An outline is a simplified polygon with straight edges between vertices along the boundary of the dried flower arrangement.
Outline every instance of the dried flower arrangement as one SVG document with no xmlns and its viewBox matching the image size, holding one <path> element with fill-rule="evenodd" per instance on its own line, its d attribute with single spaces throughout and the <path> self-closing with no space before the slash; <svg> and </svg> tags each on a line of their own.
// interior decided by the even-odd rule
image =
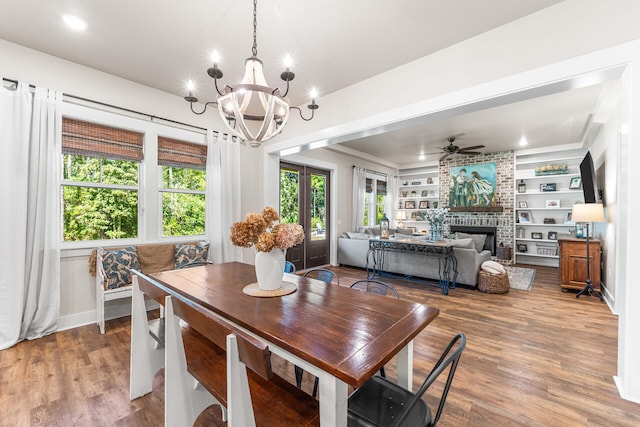
<svg viewBox="0 0 640 427">
<path fill-rule="evenodd" d="M 257 213 L 251 212 L 246 215 L 244 220 L 234 223 L 231 228 L 231 240 L 234 245 L 248 248 L 255 244 L 256 251 L 269 252 L 275 248 L 283 250 L 294 246 L 303 242 L 304 238 L 304 232 L 302 227 L 298 224 L 273 224 L 280 218 L 277 212 L 272 206 L 266 206 L 261 213 Z"/>
</svg>

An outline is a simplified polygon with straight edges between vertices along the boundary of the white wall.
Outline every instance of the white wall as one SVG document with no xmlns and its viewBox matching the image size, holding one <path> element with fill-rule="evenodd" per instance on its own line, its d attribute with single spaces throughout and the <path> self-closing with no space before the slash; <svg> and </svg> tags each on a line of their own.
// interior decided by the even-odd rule
<svg viewBox="0 0 640 427">
<path fill-rule="evenodd" d="M 191 113 L 186 102 L 180 97 L 160 91 L 93 69 L 86 67 L 2 40 L 0 40 L 0 76 L 50 88 L 69 94 L 185 123 L 194 126 L 224 131 L 224 127 L 215 109 L 201 117 Z M 88 250 L 68 250 L 63 252 L 61 263 L 61 310 L 60 329 L 95 322 L 95 297 L 94 278 L 88 274 Z M 242 211 L 252 208 L 262 200 L 262 191 L 255 181 L 260 179 L 261 151 L 243 147 L 241 151 L 242 183 Z M 108 303 L 107 318 L 128 313 L 130 304 L 127 299 Z"/>
<path fill-rule="evenodd" d="M 598 177 L 598 188 L 603 191 L 606 216 L 606 222 L 601 224 L 594 224 L 594 237 L 601 240 L 603 253 L 603 261 L 604 265 L 602 279 L 606 298 L 614 312 L 618 311 L 616 307 L 616 292 L 617 284 L 615 275 L 617 235 L 625 230 L 616 230 L 616 225 L 619 221 L 616 215 L 618 210 L 617 193 L 619 177 L 618 173 L 619 155 L 618 149 L 621 121 L 621 82 L 618 80 L 607 85 L 599 102 L 598 108 L 594 113 L 593 126 L 599 130 L 596 135 L 590 147 Z"/>
</svg>

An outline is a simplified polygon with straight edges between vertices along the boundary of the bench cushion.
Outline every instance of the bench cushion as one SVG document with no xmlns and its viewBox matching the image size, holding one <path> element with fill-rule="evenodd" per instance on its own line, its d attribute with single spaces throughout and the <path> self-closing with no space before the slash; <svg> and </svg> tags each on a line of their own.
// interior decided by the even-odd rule
<svg viewBox="0 0 640 427">
<path fill-rule="evenodd" d="M 104 285 L 105 289 L 114 289 L 131 284 L 131 269 L 140 270 L 137 252 L 135 246 L 128 246 L 121 249 L 116 249 L 110 250 L 99 248 L 98 251 L 102 259 L 102 266 L 106 277 Z"/>
</svg>

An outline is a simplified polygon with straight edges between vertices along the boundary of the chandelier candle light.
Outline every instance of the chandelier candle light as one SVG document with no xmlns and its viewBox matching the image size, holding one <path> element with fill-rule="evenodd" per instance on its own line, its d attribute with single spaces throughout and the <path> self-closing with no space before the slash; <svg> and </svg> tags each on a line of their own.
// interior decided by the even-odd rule
<svg viewBox="0 0 640 427">
<path fill-rule="evenodd" d="M 304 242 L 304 229 L 298 224 L 274 224 L 280 217 L 273 207 L 267 205 L 261 213 L 248 213 L 243 221 L 232 224 L 230 238 L 234 245 L 247 248 L 254 246 L 256 250 L 255 265 L 258 288 L 263 291 L 276 291 L 281 288 L 284 271 L 285 255 L 285 250 Z M 269 294 L 259 294 L 256 296 L 276 296 Z"/>
<path fill-rule="evenodd" d="M 245 70 L 243 78 L 239 84 L 225 86 L 221 92 L 218 86 L 218 80 L 223 77 L 223 73 L 218 66 L 218 56 L 214 51 L 213 66 L 207 70 L 207 74 L 214 79 L 215 88 L 218 94 L 217 101 L 205 102 L 203 111 L 194 110 L 193 104 L 198 102 L 198 98 L 194 94 L 195 87 L 191 80 L 188 84 L 188 95 L 184 99 L 190 103 L 191 111 L 199 115 L 204 113 L 209 105 L 217 105 L 220 114 L 232 134 L 244 139 L 253 147 L 259 147 L 261 143 L 270 139 L 279 134 L 284 128 L 289 118 L 290 110 L 297 109 L 301 118 L 306 121 L 313 119 L 315 110 L 319 108 L 315 101 L 317 94 L 315 89 L 311 90 L 311 103 L 306 107 L 311 110 L 311 115 L 307 118 L 303 117 L 302 110 L 298 107 L 291 107 L 286 97 L 289 91 L 289 82 L 293 80 L 296 75 L 290 69 L 292 61 L 288 54 L 285 60 L 285 69 L 280 76 L 282 80 L 286 82 L 286 88 L 283 95 L 279 88 L 272 88 L 267 85 L 263 70 L 263 63 L 257 56 L 257 0 L 253 1 L 253 37 L 252 56 L 245 61 Z"/>
</svg>

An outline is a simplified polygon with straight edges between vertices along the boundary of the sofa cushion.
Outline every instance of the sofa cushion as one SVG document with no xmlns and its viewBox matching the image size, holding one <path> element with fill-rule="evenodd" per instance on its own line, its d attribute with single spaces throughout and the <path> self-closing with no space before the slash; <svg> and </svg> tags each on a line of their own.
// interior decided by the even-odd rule
<svg viewBox="0 0 640 427">
<path fill-rule="evenodd" d="M 493 274 L 501 274 L 506 272 L 504 266 L 497 262 L 493 261 L 486 261 L 481 264 L 481 269 Z"/>
<path fill-rule="evenodd" d="M 367 228 L 367 233 L 374 236 L 379 236 L 381 232 L 380 228 L 378 227 L 369 227 L 371 228 Z"/>
<path fill-rule="evenodd" d="M 149 244 L 147 245 L 139 245 L 136 247 L 141 271 L 146 274 L 174 269 L 175 261 L 175 249 L 174 244 Z"/>
<path fill-rule="evenodd" d="M 129 246 L 122 248 L 109 250 L 99 247 L 97 251 L 102 260 L 102 267 L 106 276 L 104 286 L 105 290 L 110 289 L 114 289 L 131 284 L 131 269 L 140 270 L 137 252 L 135 246 Z"/>
<path fill-rule="evenodd" d="M 469 234 L 460 232 L 456 232 L 456 239 L 462 239 L 471 238 L 474 243 L 476 251 L 479 253 L 483 250 L 487 236 L 486 234 Z"/>
<path fill-rule="evenodd" d="M 395 231 L 396 234 L 413 236 L 414 230 L 413 228 L 412 228 L 397 228 Z"/>
<path fill-rule="evenodd" d="M 366 233 L 348 232 L 347 231 L 348 238 L 352 239 L 361 240 L 368 240 L 370 236 L 370 235 Z"/>
<path fill-rule="evenodd" d="M 208 255 L 209 243 L 200 242 L 202 243 L 175 243 L 175 268 L 177 269 L 189 267 L 207 263 Z"/>
<path fill-rule="evenodd" d="M 475 249 L 475 244 L 472 238 L 464 238 L 464 239 L 460 239 L 452 240 L 451 242 L 454 248 L 455 247 L 467 249 Z"/>
</svg>

